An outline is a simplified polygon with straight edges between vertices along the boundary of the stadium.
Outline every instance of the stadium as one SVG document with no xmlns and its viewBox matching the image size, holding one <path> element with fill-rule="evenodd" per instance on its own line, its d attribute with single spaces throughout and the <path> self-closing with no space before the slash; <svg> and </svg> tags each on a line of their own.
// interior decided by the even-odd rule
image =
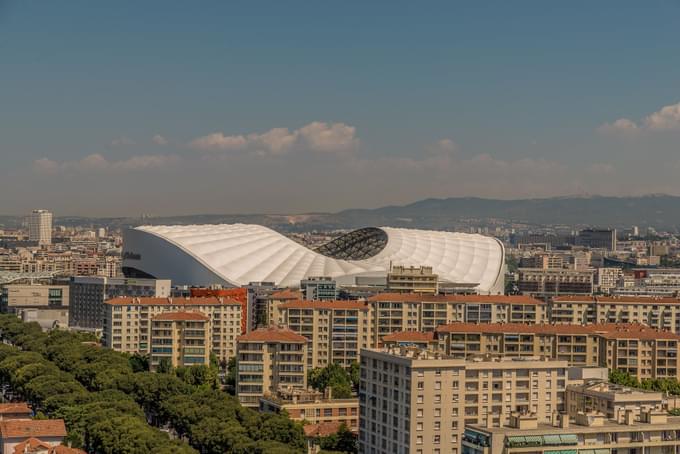
<svg viewBox="0 0 680 454">
<path fill-rule="evenodd" d="M 472 234 L 384 227 L 368 227 L 352 231 L 316 249 L 310 249 L 271 229 L 259 225 L 224 224 L 216 225 L 141 226 L 124 232 L 123 270 L 128 277 L 147 277 L 172 279 L 173 284 L 206 286 L 216 284 L 233 287 L 246 285 L 252 282 L 273 282 L 278 286 L 297 287 L 302 279 L 317 276 L 331 276 L 341 285 L 354 285 L 358 277 L 385 277 L 392 265 L 431 266 L 442 282 L 474 285 L 479 293 L 502 294 L 504 279 L 504 249 L 501 242 L 491 237 Z"/>
</svg>

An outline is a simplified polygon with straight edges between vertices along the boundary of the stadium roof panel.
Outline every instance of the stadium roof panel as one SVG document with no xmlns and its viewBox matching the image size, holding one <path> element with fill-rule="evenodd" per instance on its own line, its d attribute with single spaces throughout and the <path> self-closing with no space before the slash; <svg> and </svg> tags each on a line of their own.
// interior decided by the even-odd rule
<svg viewBox="0 0 680 454">
<path fill-rule="evenodd" d="M 492 237 L 470 234 L 383 227 L 360 229 L 345 235 L 316 250 L 310 249 L 265 226 L 240 224 L 218 225 L 144 226 L 125 231 L 123 266 L 129 273 L 138 272 L 134 277 L 149 276 L 172 279 L 174 284 L 201 285 L 221 284 L 240 286 L 253 282 L 269 281 L 281 286 L 297 287 L 302 279 L 312 276 L 329 276 L 344 284 L 354 283 L 355 276 L 385 277 L 391 265 L 431 266 L 442 282 L 467 283 L 476 284 L 480 293 L 503 293 L 504 251 L 502 244 Z"/>
</svg>

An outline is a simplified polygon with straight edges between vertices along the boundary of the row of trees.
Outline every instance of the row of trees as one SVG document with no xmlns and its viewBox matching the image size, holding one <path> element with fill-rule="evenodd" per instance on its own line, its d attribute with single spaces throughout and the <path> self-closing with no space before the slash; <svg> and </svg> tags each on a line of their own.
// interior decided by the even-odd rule
<svg viewBox="0 0 680 454">
<path fill-rule="evenodd" d="M 639 380 L 628 372 L 615 369 L 612 369 L 609 374 L 609 381 L 616 384 L 647 390 L 662 392 L 672 395 L 680 395 L 680 381 L 673 379 L 663 378 L 647 379 Z"/>
<path fill-rule="evenodd" d="M 293 422 L 285 415 L 261 414 L 241 406 L 236 399 L 218 390 L 215 367 L 180 368 L 162 373 L 147 372 L 148 363 L 144 357 L 127 355 L 99 347 L 88 335 L 61 331 L 44 333 L 36 323 L 25 324 L 12 315 L 0 315 L 0 336 L 5 343 L 0 345 L 0 381 L 29 402 L 41 417 L 64 418 L 69 432 L 68 439 L 73 445 L 94 454 L 197 454 L 249 453 L 287 454 L 304 452 L 305 440 L 301 425 Z M 178 439 L 171 439 L 168 433 L 174 433 Z"/>
</svg>

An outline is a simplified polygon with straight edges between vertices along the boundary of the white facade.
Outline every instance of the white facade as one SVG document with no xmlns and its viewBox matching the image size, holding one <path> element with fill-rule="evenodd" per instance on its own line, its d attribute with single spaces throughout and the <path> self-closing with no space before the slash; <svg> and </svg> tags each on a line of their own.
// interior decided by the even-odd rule
<svg viewBox="0 0 680 454">
<path fill-rule="evenodd" d="M 504 287 L 504 249 L 500 241 L 487 236 L 438 231 L 413 230 L 387 227 L 360 229 L 342 237 L 317 250 L 312 250 L 264 226 L 236 224 L 232 225 L 143 226 L 125 231 L 124 237 L 123 268 L 127 275 L 168 278 L 178 285 L 218 285 L 239 286 L 258 281 L 273 282 L 280 286 L 298 286 L 301 280 L 313 276 L 329 276 L 341 284 L 354 284 L 356 277 L 385 277 L 392 264 L 411 266 L 431 266 L 442 282 L 475 284 L 480 293 L 502 294 Z"/>
<path fill-rule="evenodd" d="M 28 219 L 29 240 L 38 242 L 41 245 L 49 245 L 52 241 L 52 220 L 53 216 L 52 213 L 46 210 L 33 210 Z"/>
</svg>

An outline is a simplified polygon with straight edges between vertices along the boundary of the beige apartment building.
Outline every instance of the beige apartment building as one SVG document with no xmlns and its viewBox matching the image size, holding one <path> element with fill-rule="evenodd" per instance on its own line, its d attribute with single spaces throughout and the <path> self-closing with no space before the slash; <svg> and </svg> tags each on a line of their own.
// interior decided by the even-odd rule
<svg viewBox="0 0 680 454">
<path fill-rule="evenodd" d="M 363 350 L 361 357 L 360 416 L 359 453 L 398 454 L 431 453 L 462 454 L 460 448 L 465 425 L 474 424 L 508 425 L 512 412 L 534 412 L 541 421 L 550 421 L 553 411 L 562 411 L 567 380 L 567 362 L 513 358 L 501 358 L 473 361 L 457 359 L 415 348 L 398 348 L 389 350 Z"/>
<path fill-rule="evenodd" d="M 264 412 L 271 412 L 278 413 L 285 410 L 290 419 L 312 424 L 331 423 L 345 424 L 350 430 L 358 432 L 359 406 L 358 398 L 336 399 L 332 397 L 332 389 L 325 393 L 309 389 L 285 388 L 280 390 L 275 394 L 261 397 L 259 411 Z"/>
<path fill-rule="evenodd" d="M 555 297 L 551 304 L 551 318 L 554 323 L 641 323 L 656 328 L 680 333 L 680 299 L 669 297 L 652 297 L 600 296 L 594 297 L 572 296 Z"/>
<path fill-rule="evenodd" d="M 575 294 L 582 295 L 592 295 L 594 288 L 594 270 L 590 269 L 584 270 L 556 269 L 528 268 L 519 268 L 519 274 L 518 287 L 523 294 L 544 297 L 550 297 Z"/>
<path fill-rule="evenodd" d="M 210 365 L 210 318 L 201 312 L 188 312 L 163 312 L 153 317 L 151 323 L 151 346 L 150 367 L 152 371 L 156 370 L 161 362 L 165 360 L 173 367 L 201 365 Z"/>
<path fill-rule="evenodd" d="M 667 405 L 661 392 L 638 389 L 614 384 L 598 380 L 594 380 L 579 384 L 569 384 L 566 393 L 566 413 L 574 419 L 579 413 L 588 413 L 597 412 L 602 414 L 609 419 L 617 419 L 627 411 L 631 410 L 635 415 L 639 416 L 641 410 L 653 408 L 666 409 Z"/>
<path fill-rule="evenodd" d="M 434 273 L 432 267 L 424 266 L 419 267 L 411 266 L 392 266 L 390 271 L 387 275 L 386 283 L 388 292 L 403 293 L 438 294 L 438 275 Z"/>
<path fill-rule="evenodd" d="M 373 311 L 372 346 L 378 346 L 385 335 L 395 332 L 406 331 L 432 331 L 439 325 L 457 322 L 480 323 L 548 323 L 548 307 L 546 303 L 528 296 L 486 295 L 430 295 L 386 293 L 371 297 L 367 301 Z"/>
<path fill-rule="evenodd" d="M 266 303 L 266 312 L 267 316 L 266 320 L 267 326 L 276 325 L 282 325 L 283 323 L 279 309 L 280 305 L 290 302 L 304 300 L 303 296 L 301 292 L 296 290 L 285 289 L 283 290 L 275 291 L 266 297 L 265 301 Z"/>
<path fill-rule="evenodd" d="M 238 337 L 237 356 L 237 378 L 236 393 L 242 405 L 252 408 L 259 408 L 261 397 L 268 395 L 275 395 L 279 389 L 307 389 L 307 339 L 289 329 L 275 326 L 260 328 Z"/>
<path fill-rule="evenodd" d="M 581 413 L 573 418 L 562 416 L 552 423 L 544 423 L 535 415 L 513 415 L 510 425 L 503 427 L 487 427 L 483 425 L 470 425 L 466 427 L 462 444 L 464 454 L 668 454 L 676 454 L 680 452 L 680 417 L 669 417 L 665 411 L 657 409 L 645 409 L 636 414 L 629 410 L 622 419 L 610 419 L 600 413 Z M 445 451 L 428 450 L 422 452 L 441 453 Z"/>
<path fill-rule="evenodd" d="M 545 324 L 482 324 L 455 323 L 439 326 L 435 331 L 433 340 L 429 341 L 423 332 L 422 338 L 410 332 L 396 333 L 382 338 L 386 346 L 426 345 L 430 348 L 453 358 L 469 359 L 485 355 L 512 357 L 539 357 L 565 361 L 571 366 L 597 366 L 626 371 L 640 379 L 651 378 L 678 378 L 678 360 L 677 355 L 680 335 L 637 324 L 551 325 Z"/>
<path fill-rule="evenodd" d="M 158 315 L 169 312 L 199 312 L 208 317 L 207 332 L 209 333 L 207 347 L 208 353 L 212 352 L 221 360 L 227 360 L 236 355 L 236 339 L 240 333 L 241 321 L 241 305 L 238 301 L 222 297 L 188 298 L 121 297 L 105 301 L 105 315 L 102 339 L 103 345 L 120 352 L 151 354 L 153 319 Z"/>
<path fill-rule="evenodd" d="M 281 325 L 287 327 L 308 339 L 309 343 L 307 363 L 309 368 L 325 367 L 333 362 L 347 368 L 354 362 L 358 362 L 360 349 L 370 347 L 371 343 L 370 329 L 372 321 L 370 308 L 366 303 L 358 301 L 295 301 L 278 305 Z"/>
</svg>

